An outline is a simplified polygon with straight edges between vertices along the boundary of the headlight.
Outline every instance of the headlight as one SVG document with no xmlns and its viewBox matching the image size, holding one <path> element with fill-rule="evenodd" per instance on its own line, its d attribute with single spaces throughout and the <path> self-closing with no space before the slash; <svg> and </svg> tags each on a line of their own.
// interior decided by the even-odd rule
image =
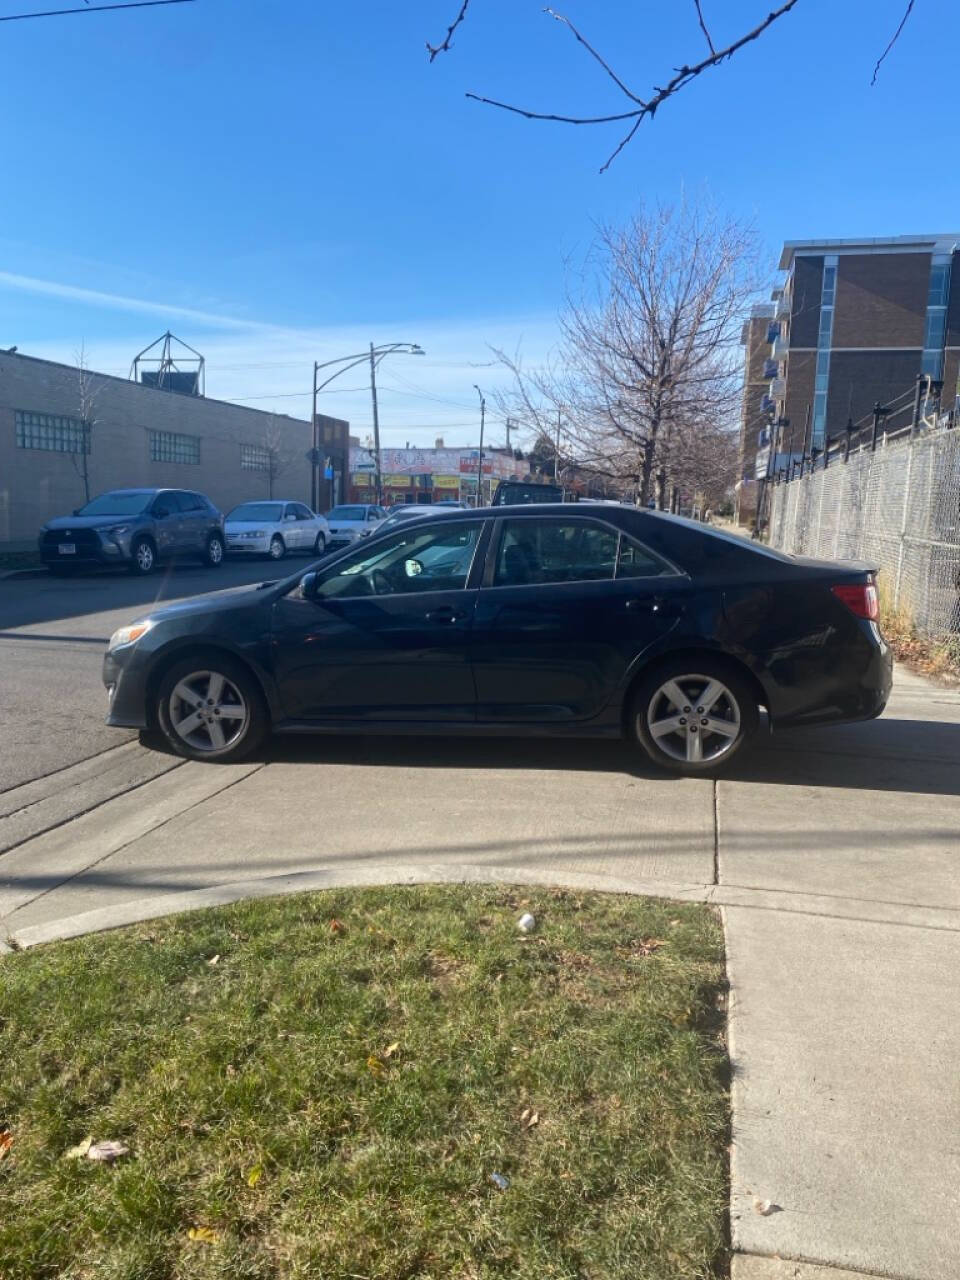
<svg viewBox="0 0 960 1280">
<path fill-rule="evenodd" d="M 148 619 L 119 629 L 111 636 L 108 646 L 108 651 L 136 643 L 145 634 L 152 628 L 152 622 Z"/>
<path fill-rule="evenodd" d="M 266 531 L 261 530 L 259 531 L 245 531 L 236 536 L 242 539 L 261 539 L 266 537 Z"/>
<path fill-rule="evenodd" d="M 120 525 L 111 527 L 107 531 L 108 534 L 112 536 L 120 536 L 130 532 L 131 526 L 122 524 Z"/>
</svg>

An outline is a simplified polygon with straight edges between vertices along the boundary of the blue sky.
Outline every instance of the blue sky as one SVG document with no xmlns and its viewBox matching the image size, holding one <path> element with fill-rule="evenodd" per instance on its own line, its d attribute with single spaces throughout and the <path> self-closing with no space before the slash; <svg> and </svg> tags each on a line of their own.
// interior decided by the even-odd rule
<svg viewBox="0 0 960 1280">
<path fill-rule="evenodd" d="M 623 100 L 538 0 L 475 0 L 451 52 L 428 65 L 424 44 L 441 37 L 459 1 L 200 0 L 152 10 L 0 23 L 3 160 L 0 181 L 0 344 L 70 361 L 82 341 L 93 366 L 126 374 L 132 356 L 168 326 L 208 356 L 208 394 L 306 415 L 311 361 L 360 349 L 368 341 L 419 340 L 428 356 L 383 367 L 385 442 L 468 441 L 475 433 L 476 383 L 495 385 L 488 344 L 522 349 L 535 364 L 552 345 L 566 261 L 585 252 L 597 220 L 625 218 L 639 203 L 703 190 L 732 214 L 754 219 L 774 265 L 783 238 L 947 231 L 960 222 L 950 55 L 960 28 L 954 0 L 922 0 L 873 89 L 872 65 L 901 17 L 905 0 L 808 0 L 725 67 L 709 72 L 661 110 L 607 174 L 597 173 L 618 133 L 527 122 L 465 100 L 465 89 L 560 113 L 619 110 Z M 560 6 L 641 94 L 703 49 L 692 0 L 569 0 Z M 702 0 L 718 45 L 755 23 L 770 6 L 763 0 Z M 323 407 L 348 416 L 362 435 L 371 420 L 366 396 L 350 374 Z M 0 0 L 0 16 L 55 3 Z"/>
</svg>

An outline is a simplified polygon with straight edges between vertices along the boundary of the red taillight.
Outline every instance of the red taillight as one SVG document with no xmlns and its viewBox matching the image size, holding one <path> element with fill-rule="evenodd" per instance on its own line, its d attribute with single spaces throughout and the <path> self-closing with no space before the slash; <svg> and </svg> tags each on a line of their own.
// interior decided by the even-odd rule
<svg viewBox="0 0 960 1280">
<path fill-rule="evenodd" d="M 875 584 L 872 580 L 866 583 L 854 584 L 842 584 L 834 585 L 831 589 L 833 593 L 855 616 L 876 622 L 879 614 L 877 589 Z"/>
</svg>

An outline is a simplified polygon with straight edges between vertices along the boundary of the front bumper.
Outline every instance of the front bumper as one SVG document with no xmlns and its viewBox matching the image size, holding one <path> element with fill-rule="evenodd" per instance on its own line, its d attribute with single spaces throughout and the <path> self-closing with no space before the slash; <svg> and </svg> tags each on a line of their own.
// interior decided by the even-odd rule
<svg viewBox="0 0 960 1280">
<path fill-rule="evenodd" d="M 265 555 L 269 553 L 269 539 L 265 538 L 257 539 L 244 539 L 232 538 L 228 535 L 226 539 L 226 551 L 231 552 L 238 552 Z"/>
<path fill-rule="evenodd" d="M 39 542 L 39 553 L 41 561 L 44 565 L 80 565 L 121 563 L 130 560 L 129 537 L 117 540 L 98 535 L 96 541 L 78 542 L 67 538 L 55 540 L 48 535 Z M 59 550 L 63 546 L 74 546 L 74 551 L 67 553 Z"/>
<path fill-rule="evenodd" d="M 135 645 L 105 653 L 102 666 L 102 679 L 108 695 L 107 726 L 140 729 L 150 728 L 147 710 L 147 677 L 146 664 L 138 658 Z"/>
</svg>

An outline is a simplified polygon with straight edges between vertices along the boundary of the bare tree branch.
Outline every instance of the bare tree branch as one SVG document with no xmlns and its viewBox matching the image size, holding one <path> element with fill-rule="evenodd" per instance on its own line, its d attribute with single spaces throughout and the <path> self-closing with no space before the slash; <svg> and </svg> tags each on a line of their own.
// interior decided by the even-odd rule
<svg viewBox="0 0 960 1280">
<path fill-rule="evenodd" d="M 716 53 L 715 47 L 704 19 L 701 4 L 701 0 L 694 0 L 700 27 L 706 39 L 709 48 L 712 54 Z"/>
<path fill-rule="evenodd" d="M 871 87 L 876 84 L 881 65 L 885 60 L 897 42 L 907 22 L 910 17 L 914 7 L 915 0 L 909 0 L 905 12 L 897 29 L 884 51 L 876 63 L 871 81 Z"/>
<path fill-rule="evenodd" d="M 428 40 L 426 45 L 429 55 L 429 60 L 431 64 L 439 54 L 450 50 L 453 35 L 466 18 L 470 0 L 463 0 L 459 13 L 449 27 L 442 42 L 437 45 L 431 45 Z"/>
<path fill-rule="evenodd" d="M 550 8 L 546 8 L 544 12 L 567 27 L 578 41 L 599 64 L 618 87 L 625 95 L 640 106 L 644 105 L 641 99 L 636 96 L 617 75 L 605 60 L 597 51 L 582 35 L 569 19 Z"/>
</svg>

